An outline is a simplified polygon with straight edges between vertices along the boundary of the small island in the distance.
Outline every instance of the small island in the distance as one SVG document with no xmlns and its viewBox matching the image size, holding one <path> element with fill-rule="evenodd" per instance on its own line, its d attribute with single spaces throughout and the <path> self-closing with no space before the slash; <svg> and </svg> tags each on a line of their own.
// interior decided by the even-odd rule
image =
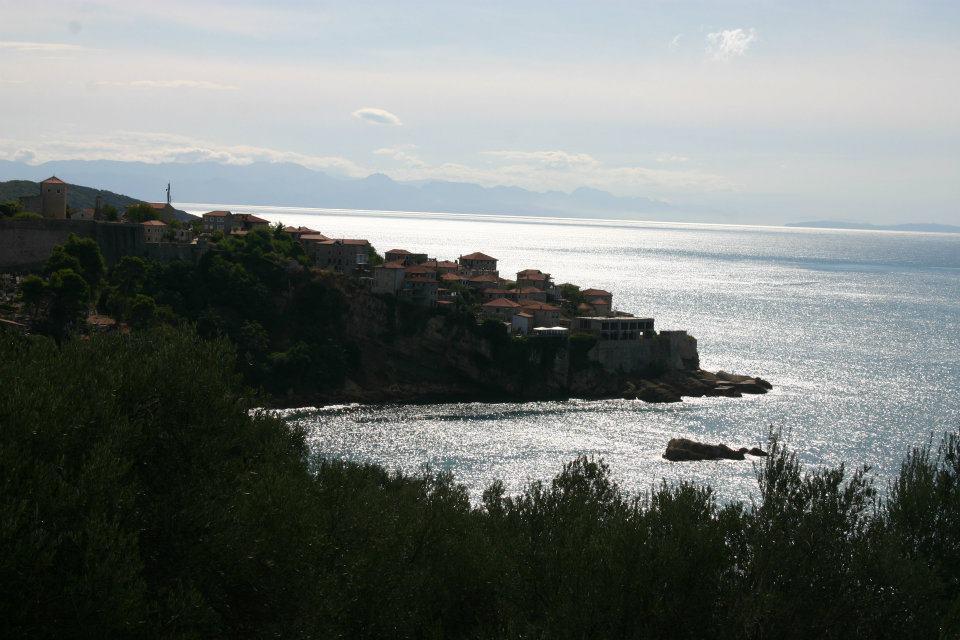
<svg viewBox="0 0 960 640">
<path fill-rule="evenodd" d="M 960 233 L 960 226 L 935 223 L 875 224 L 827 220 L 799 222 L 787 223 L 783 226 L 794 228 L 806 228 L 852 230 L 892 231 L 909 232 L 942 233 Z"/>
</svg>

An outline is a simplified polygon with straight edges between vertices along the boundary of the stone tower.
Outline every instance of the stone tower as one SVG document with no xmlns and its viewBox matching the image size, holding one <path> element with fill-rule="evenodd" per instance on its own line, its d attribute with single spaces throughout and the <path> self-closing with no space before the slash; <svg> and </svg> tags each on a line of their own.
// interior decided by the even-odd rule
<svg viewBox="0 0 960 640">
<path fill-rule="evenodd" d="M 53 176 L 40 183 L 41 190 L 40 201 L 40 213 L 45 218 L 62 219 L 66 219 L 66 200 L 67 184 L 55 176 Z"/>
</svg>

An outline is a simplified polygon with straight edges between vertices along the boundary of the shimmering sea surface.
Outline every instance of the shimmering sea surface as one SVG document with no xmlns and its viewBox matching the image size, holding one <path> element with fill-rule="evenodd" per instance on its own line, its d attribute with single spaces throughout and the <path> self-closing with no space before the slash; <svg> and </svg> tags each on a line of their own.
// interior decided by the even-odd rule
<svg viewBox="0 0 960 640">
<path fill-rule="evenodd" d="M 327 456 L 376 462 L 413 472 L 425 465 L 450 471 L 476 495 L 497 478 L 513 492 L 532 479 L 551 479 L 563 464 L 581 453 L 604 458 L 621 486 L 642 492 L 662 479 L 710 482 L 724 499 L 748 498 L 756 484 L 751 462 L 669 463 L 659 457 L 670 437 L 682 436 L 734 446 L 762 444 L 769 426 L 782 430 L 788 443 L 808 465 L 870 465 L 882 487 L 897 470 L 907 449 L 960 426 L 960 235 L 480 216 L 229 206 L 234 212 L 253 212 L 270 220 L 312 227 L 331 237 L 367 238 L 380 250 L 404 248 L 450 259 L 479 249 L 498 258 L 503 275 L 534 267 L 552 273 L 555 280 L 611 290 L 616 308 L 655 318 L 658 328 L 683 328 L 698 338 L 702 367 L 760 375 L 776 386 L 768 395 L 684 400 L 683 404 L 659 405 L 617 400 L 525 403 L 331 407 L 290 412 L 289 419 L 307 426 L 313 448 Z M 222 205 L 180 205 L 190 211 L 205 211 Z"/>
</svg>

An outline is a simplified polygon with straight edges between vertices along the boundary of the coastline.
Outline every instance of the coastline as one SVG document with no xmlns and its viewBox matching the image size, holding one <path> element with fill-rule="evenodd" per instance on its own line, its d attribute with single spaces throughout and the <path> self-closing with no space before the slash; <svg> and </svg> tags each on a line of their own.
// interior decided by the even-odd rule
<svg viewBox="0 0 960 640">
<path fill-rule="evenodd" d="M 773 389 L 773 385 L 761 377 L 728 373 L 723 371 L 713 372 L 699 369 L 687 372 L 668 372 L 655 377 L 624 377 L 620 378 L 621 392 L 611 392 L 609 386 L 594 392 L 544 391 L 516 394 L 497 389 L 460 383 L 436 384 L 427 383 L 407 384 L 395 384 L 383 387 L 365 389 L 351 382 L 338 392 L 306 395 L 293 395 L 283 398 L 268 398 L 263 407 L 270 410 L 291 410 L 356 404 L 371 406 L 402 404 L 419 405 L 461 403 L 485 403 L 559 401 L 575 399 L 590 400 L 609 400 L 614 399 L 637 400 L 650 404 L 665 404 L 682 402 L 683 398 L 724 397 L 738 398 L 744 395 L 763 395 Z"/>
</svg>

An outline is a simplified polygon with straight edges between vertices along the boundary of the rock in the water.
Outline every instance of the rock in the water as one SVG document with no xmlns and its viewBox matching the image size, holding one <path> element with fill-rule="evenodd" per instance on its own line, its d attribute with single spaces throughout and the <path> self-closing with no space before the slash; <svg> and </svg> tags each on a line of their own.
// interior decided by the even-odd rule
<svg viewBox="0 0 960 640">
<path fill-rule="evenodd" d="M 751 449 L 743 448 L 735 450 L 724 444 L 713 445 L 694 441 L 684 438 L 674 438 L 669 441 L 662 458 L 672 461 L 697 461 L 722 459 L 741 460 L 745 459 L 745 454 L 763 456 L 768 455 L 760 449 L 755 447 Z"/>
</svg>

